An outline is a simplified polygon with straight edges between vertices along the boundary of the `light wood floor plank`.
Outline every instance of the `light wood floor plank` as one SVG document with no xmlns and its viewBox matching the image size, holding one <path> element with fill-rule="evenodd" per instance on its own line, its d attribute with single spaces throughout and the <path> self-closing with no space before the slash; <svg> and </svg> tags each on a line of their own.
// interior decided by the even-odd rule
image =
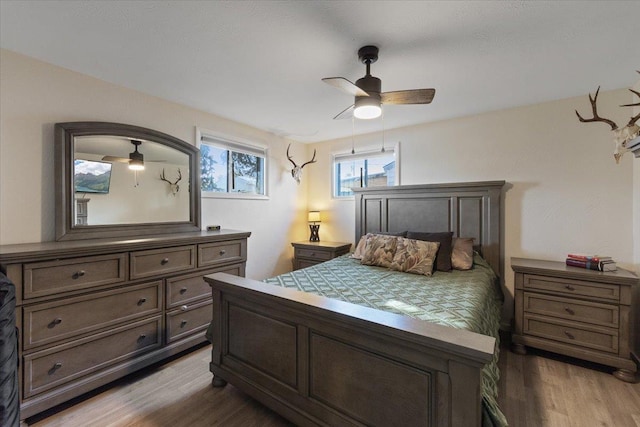
<svg viewBox="0 0 640 427">
<path fill-rule="evenodd" d="M 269 427 L 292 426 L 289 422 L 230 385 L 223 388 L 211 388 L 211 375 L 208 370 L 210 347 L 206 346 L 168 363 L 130 376 L 68 405 L 63 405 L 44 415 L 28 420 L 32 427 L 203 427 L 214 426 L 237 427 Z M 615 379 L 606 368 L 535 350 L 524 356 L 510 353 L 508 340 L 503 340 L 500 365 L 502 375 L 499 385 L 499 403 L 512 427 L 640 427 L 640 384 L 628 384 Z"/>
</svg>

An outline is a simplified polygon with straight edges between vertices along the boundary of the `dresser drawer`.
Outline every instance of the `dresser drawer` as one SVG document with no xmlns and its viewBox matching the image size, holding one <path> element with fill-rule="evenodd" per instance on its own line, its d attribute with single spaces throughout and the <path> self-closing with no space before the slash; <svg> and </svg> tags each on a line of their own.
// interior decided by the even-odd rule
<svg viewBox="0 0 640 427">
<path fill-rule="evenodd" d="M 295 258 L 311 258 L 324 261 L 329 260 L 333 258 L 333 254 L 331 252 L 319 250 L 310 249 L 306 249 L 296 248 L 295 251 Z"/>
<path fill-rule="evenodd" d="M 156 282 L 127 287 L 116 290 L 94 293 L 92 295 L 65 299 L 66 300 L 33 305 L 24 307 L 24 328 L 30 332 L 25 335 L 24 350 L 37 346 L 113 325 L 122 322 L 158 313 L 162 310 L 162 280 Z"/>
<path fill-rule="evenodd" d="M 536 293 L 524 292 L 524 311 L 527 313 L 534 313 L 547 316 L 551 316 L 613 328 L 618 328 L 619 324 L 619 307 L 614 305 L 590 302 Z"/>
<path fill-rule="evenodd" d="M 63 292 L 78 290 L 118 283 L 126 281 L 127 263 L 126 254 L 110 254 L 112 255 L 73 258 L 24 264 L 24 299 L 56 294 Z"/>
<path fill-rule="evenodd" d="M 167 308 L 173 308 L 205 298 L 211 298 L 211 286 L 202 278 L 206 275 L 218 272 L 222 272 L 238 276 L 244 276 L 244 264 L 236 264 L 230 266 L 208 270 L 201 272 L 169 278 L 166 280 L 167 284 Z"/>
<path fill-rule="evenodd" d="M 23 393 L 26 398 L 64 384 L 76 379 L 86 376 L 112 365 L 129 360 L 143 353 L 161 347 L 161 315 L 154 318 L 118 328 L 76 341 L 39 352 L 24 356 L 24 380 Z"/>
<path fill-rule="evenodd" d="M 167 332 L 167 342 L 169 343 L 177 340 L 183 337 L 206 329 L 211 321 L 212 317 L 212 304 L 210 300 L 191 305 L 193 306 L 184 305 L 181 309 L 175 310 L 167 314 L 166 324 Z"/>
<path fill-rule="evenodd" d="M 614 301 L 619 301 L 620 297 L 620 287 L 616 285 L 612 284 L 599 283 L 544 276 L 525 274 L 523 285 L 524 289 L 536 290 L 549 292 L 560 295 L 567 295 L 585 297 L 603 300 Z"/>
<path fill-rule="evenodd" d="M 233 241 L 218 242 L 198 245 L 198 267 L 204 267 L 229 262 L 246 261 L 246 240 L 235 240 Z"/>
<path fill-rule="evenodd" d="M 134 279 L 146 277 L 191 269 L 195 268 L 195 255 L 196 249 L 195 245 L 176 247 L 163 249 L 140 251 L 130 253 L 131 263 L 131 278 Z"/>
<path fill-rule="evenodd" d="M 618 353 L 618 331 L 604 328 L 592 327 L 588 325 L 575 322 L 555 320 L 525 314 L 524 319 L 524 331 L 526 334 L 562 342 L 576 346 L 580 346 L 596 350 L 612 353 Z"/>
</svg>

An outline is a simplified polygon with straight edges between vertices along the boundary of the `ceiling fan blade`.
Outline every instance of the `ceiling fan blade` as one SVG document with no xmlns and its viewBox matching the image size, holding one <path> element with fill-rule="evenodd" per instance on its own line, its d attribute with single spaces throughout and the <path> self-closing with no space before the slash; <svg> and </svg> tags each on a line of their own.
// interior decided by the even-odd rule
<svg viewBox="0 0 640 427">
<path fill-rule="evenodd" d="M 333 119 L 348 119 L 352 118 L 354 109 L 354 105 L 352 105 L 347 108 L 334 117 Z"/>
<path fill-rule="evenodd" d="M 381 102 L 384 104 L 427 104 L 431 103 L 435 95 L 435 89 L 429 88 L 431 89 L 420 89 L 399 91 L 385 92 L 381 94 Z"/>
<path fill-rule="evenodd" d="M 129 163 L 130 158 L 126 158 L 114 156 L 103 156 L 102 159 L 102 161 L 118 162 L 125 163 Z"/>
<path fill-rule="evenodd" d="M 323 78 L 322 81 L 347 93 L 354 96 L 370 96 L 367 92 L 363 90 L 350 81 L 342 77 L 333 77 L 329 78 Z"/>
</svg>

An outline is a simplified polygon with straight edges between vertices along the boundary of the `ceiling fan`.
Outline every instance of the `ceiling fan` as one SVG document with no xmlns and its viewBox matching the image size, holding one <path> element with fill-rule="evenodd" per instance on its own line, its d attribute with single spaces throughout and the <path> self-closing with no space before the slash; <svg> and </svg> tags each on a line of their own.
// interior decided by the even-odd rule
<svg viewBox="0 0 640 427">
<path fill-rule="evenodd" d="M 381 79 L 370 75 L 370 65 L 377 61 L 379 49 L 375 46 L 368 45 L 359 49 L 358 54 L 359 60 L 366 65 L 366 75 L 357 80 L 355 84 L 343 77 L 337 77 L 323 78 L 322 81 L 356 97 L 354 104 L 338 114 L 334 119 L 340 119 L 354 117 L 361 119 L 371 119 L 379 117 L 382 113 L 381 104 L 430 104 L 435 96 L 435 89 L 418 89 L 388 92 L 381 92 Z"/>
<path fill-rule="evenodd" d="M 129 140 L 135 146 L 134 151 L 130 153 L 128 158 L 113 156 L 104 156 L 101 160 L 106 161 L 128 163 L 129 169 L 134 170 L 144 170 L 144 155 L 138 151 L 138 147 L 142 144 L 142 141 L 136 140 Z M 166 162 L 163 160 L 155 160 L 151 161 L 147 160 L 150 162 Z"/>
</svg>

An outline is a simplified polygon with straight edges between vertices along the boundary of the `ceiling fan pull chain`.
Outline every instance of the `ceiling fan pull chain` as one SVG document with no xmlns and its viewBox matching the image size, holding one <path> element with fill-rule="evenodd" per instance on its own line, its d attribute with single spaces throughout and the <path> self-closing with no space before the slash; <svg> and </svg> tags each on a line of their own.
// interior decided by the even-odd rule
<svg viewBox="0 0 640 427">
<path fill-rule="evenodd" d="M 351 137 L 352 147 L 351 154 L 355 154 L 354 143 L 355 124 L 355 118 L 352 114 L 352 139 Z"/>
<path fill-rule="evenodd" d="M 381 110 L 382 128 L 382 145 L 381 152 L 384 153 L 385 151 L 385 135 L 384 116 L 384 109 L 382 105 L 381 106 Z"/>
</svg>

